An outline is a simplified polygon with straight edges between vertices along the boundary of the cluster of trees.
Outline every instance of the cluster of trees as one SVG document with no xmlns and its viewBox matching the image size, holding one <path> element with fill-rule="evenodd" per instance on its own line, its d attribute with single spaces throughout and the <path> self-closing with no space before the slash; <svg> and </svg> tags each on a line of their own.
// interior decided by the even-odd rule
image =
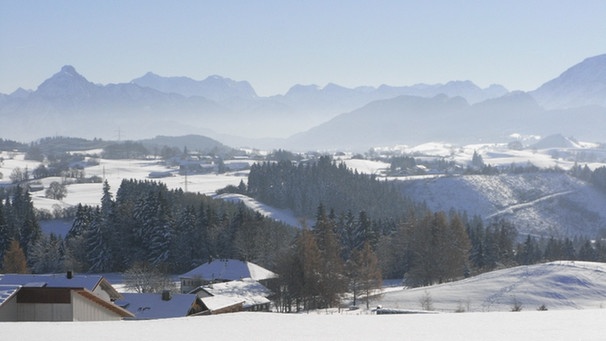
<svg viewBox="0 0 606 341">
<path fill-rule="evenodd" d="M 21 151 L 26 149 L 28 145 L 12 140 L 11 140 L 0 138 L 0 150 L 11 151 Z"/>
<path fill-rule="evenodd" d="M 352 245 L 347 243 L 334 215 L 334 210 L 328 215 L 323 205 L 319 205 L 317 214 L 316 222 L 312 230 L 304 227 L 297 236 L 289 249 L 285 250 L 276 266 L 276 270 L 280 275 L 277 285 L 274 290 L 277 294 L 276 305 L 280 311 L 287 312 L 338 306 L 341 300 L 341 295 L 346 292 L 352 292 L 354 306 L 360 293 L 364 294 L 366 298 L 376 289 L 381 288 L 382 278 L 377 257 L 372 245 L 373 239 L 369 234 L 365 236 L 363 230 L 359 235 L 359 243 Z"/>
<path fill-rule="evenodd" d="M 175 273 L 188 270 L 212 258 L 234 258 L 248 260 L 271 267 L 276 252 L 292 238 L 292 229 L 265 217 L 249 209 L 242 203 L 237 204 L 213 199 L 204 195 L 185 193 L 181 190 L 168 190 L 165 185 L 150 181 L 123 180 L 114 200 L 111 195 L 108 184 L 104 184 L 101 206 L 96 207 L 80 206 L 72 228 L 66 238 L 66 243 L 79 251 L 79 267 L 91 272 L 112 271 L 123 271 L 139 261 L 156 266 L 168 266 Z"/>
<path fill-rule="evenodd" d="M 113 143 L 109 145 L 104 148 L 102 153 L 102 157 L 108 159 L 141 159 L 146 157 L 150 155 L 149 151 L 143 144 L 139 142 L 130 141 L 126 141 L 121 143 Z"/>
<path fill-rule="evenodd" d="M 569 238 L 559 239 L 552 237 L 547 239 L 535 237 L 528 235 L 525 241 L 516 245 L 515 259 L 517 264 L 523 265 L 539 263 L 539 262 L 561 260 L 572 260 L 602 262 L 606 262 L 606 243 L 601 239 L 577 238 L 571 239 Z"/>
<path fill-rule="evenodd" d="M 254 164 L 251 168 L 248 179 L 247 194 L 269 205 L 280 208 L 291 208 L 296 216 L 307 217 L 313 217 L 317 208 L 320 203 L 339 212 L 350 210 L 354 212 L 365 211 L 370 215 L 377 217 L 398 216 L 410 203 L 392 183 L 377 180 L 376 176 L 351 172 L 343 163 L 337 164 L 328 156 L 322 156 L 316 160 L 294 164 L 290 161 L 268 162 Z"/>
<path fill-rule="evenodd" d="M 36 217 L 36 213 L 29 192 L 20 186 L 16 186 L 9 190 L 4 190 L 0 195 L 0 257 L 3 261 L 2 267 L 3 271 L 12 270 L 18 272 L 22 272 L 26 270 L 22 268 L 14 269 L 15 264 L 21 264 L 21 262 L 15 260 L 30 254 L 32 260 L 36 258 L 35 250 L 39 244 L 40 240 L 44 238 L 42 231 Z"/>
<path fill-rule="evenodd" d="M 83 151 L 103 148 L 111 142 L 96 138 L 91 140 L 73 137 L 54 136 L 43 138 L 35 142 L 30 143 L 27 153 L 32 156 L 35 155 L 43 155 L 52 159 L 55 155 L 62 155 L 68 152 L 77 151 Z"/>
<path fill-rule="evenodd" d="M 572 175 L 590 183 L 600 190 L 602 191 L 606 191 L 606 167 L 604 166 L 597 168 L 593 171 L 586 165 L 583 167 L 579 165 L 575 165 L 570 172 Z"/>
<path fill-rule="evenodd" d="M 107 182 L 103 186 L 103 195 L 99 206 L 78 205 L 72 226 L 65 238 L 59 236 L 42 234 L 28 192 L 23 190 L 16 191 L 0 207 L 0 257 L 8 250 L 12 240 L 17 240 L 27 260 L 28 270 L 37 273 L 61 272 L 67 269 L 82 272 L 118 272 L 127 270 L 137 264 L 146 264 L 175 273 L 186 271 L 213 258 L 233 258 L 247 260 L 272 268 L 277 254 L 294 236 L 293 228 L 266 218 L 248 208 L 242 203 L 237 204 L 214 199 L 200 194 L 185 193 L 180 190 L 168 190 L 164 184 L 148 181 L 123 180 L 114 200 Z"/>
<path fill-rule="evenodd" d="M 380 248 L 379 257 L 382 267 L 389 278 L 403 278 L 406 284 L 410 286 L 422 286 L 445 282 L 461 278 L 470 272 L 469 256 L 471 244 L 466 228 L 465 222 L 459 214 L 453 213 L 449 215 L 443 212 L 434 212 L 419 212 L 418 218 L 414 217 L 406 221 L 402 221 L 394 232 L 383 237 L 380 241 Z"/>
</svg>

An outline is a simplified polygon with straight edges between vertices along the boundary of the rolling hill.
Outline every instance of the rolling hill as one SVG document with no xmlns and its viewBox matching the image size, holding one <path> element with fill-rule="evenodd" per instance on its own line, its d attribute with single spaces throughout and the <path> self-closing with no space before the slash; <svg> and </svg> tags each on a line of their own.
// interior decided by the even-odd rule
<svg viewBox="0 0 606 341">
<path fill-rule="evenodd" d="M 381 305 L 385 308 L 418 310 L 422 308 L 420 302 L 430 296 L 435 311 L 450 312 L 460 311 L 478 312 L 511 311 L 514 305 L 519 305 L 524 310 L 536 310 L 543 305 L 550 310 L 593 309 L 602 309 L 606 303 L 606 267 L 605 263 L 564 261 L 516 267 L 494 271 L 458 281 L 428 287 L 409 289 L 397 287 L 371 300 L 373 306 Z"/>
</svg>

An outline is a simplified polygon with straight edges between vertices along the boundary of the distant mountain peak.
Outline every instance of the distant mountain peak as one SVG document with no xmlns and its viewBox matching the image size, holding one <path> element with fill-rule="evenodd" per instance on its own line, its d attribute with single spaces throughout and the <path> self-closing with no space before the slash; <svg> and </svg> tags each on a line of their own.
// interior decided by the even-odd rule
<svg viewBox="0 0 606 341">
<path fill-rule="evenodd" d="M 46 80 L 39 86 L 35 92 L 35 95 L 50 98 L 56 98 L 60 97 L 65 98 L 69 97 L 74 98 L 79 98 L 90 97 L 96 86 L 78 73 L 74 67 L 70 65 L 66 65 L 61 68 L 61 70 L 50 78 Z"/>
<path fill-rule="evenodd" d="M 80 76 L 74 67 L 70 65 L 65 65 L 61 68 L 60 73 L 71 75 L 75 75 Z"/>
<path fill-rule="evenodd" d="M 538 103 L 548 109 L 561 109 L 592 105 L 598 105 L 606 107 L 606 54 L 596 56 L 587 58 L 581 62 L 569 68 L 558 77 L 546 83 L 531 93 Z"/>
<path fill-rule="evenodd" d="M 148 72 L 142 77 L 140 78 L 160 78 L 161 76 L 150 71 Z"/>
<path fill-rule="evenodd" d="M 27 98 L 32 92 L 31 90 L 27 90 L 20 87 L 17 89 L 9 95 L 10 97 L 15 98 Z"/>
</svg>

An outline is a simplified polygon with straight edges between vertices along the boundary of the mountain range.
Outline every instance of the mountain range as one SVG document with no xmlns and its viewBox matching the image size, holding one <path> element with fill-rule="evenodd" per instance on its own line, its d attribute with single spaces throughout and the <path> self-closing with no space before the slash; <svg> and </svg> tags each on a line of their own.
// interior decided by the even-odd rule
<svg viewBox="0 0 606 341">
<path fill-rule="evenodd" d="M 606 122 L 606 54 L 589 58 L 563 72 L 560 76 L 529 92 L 509 91 L 499 84 L 482 89 L 470 81 L 453 81 L 445 84 L 346 88 L 332 83 L 322 87 L 314 85 L 294 85 L 286 94 L 266 97 L 259 96 L 247 81 L 237 81 L 214 75 L 200 81 L 185 77 L 163 77 L 150 72 L 127 83 L 101 85 L 90 82 L 72 66 L 67 65 L 32 91 L 21 89 L 7 95 L 0 95 L 1 137 L 25 142 L 48 136 L 59 135 L 90 138 L 119 139 L 141 139 L 161 135 L 199 134 L 211 137 L 233 146 L 249 146 L 263 148 L 366 150 L 370 147 L 397 144 L 414 144 L 437 140 L 464 143 L 507 139 L 512 133 L 547 135 L 557 133 L 594 141 L 606 141 L 606 134 L 598 128 Z"/>
</svg>

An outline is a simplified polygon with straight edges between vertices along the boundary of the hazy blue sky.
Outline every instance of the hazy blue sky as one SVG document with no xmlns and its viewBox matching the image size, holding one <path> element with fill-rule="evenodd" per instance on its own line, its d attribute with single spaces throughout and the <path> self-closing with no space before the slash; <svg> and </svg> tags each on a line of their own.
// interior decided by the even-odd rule
<svg viewBox="0 0 606 341">
<path fill-rule="evenodd" d="M 532 90 L 587 57 L 606 53 L 606 1 L 509 0 L 505 1 L 376 1 L 307 0 L 299 1 L 276 0 L 266 1 L 128 1 L 0 0 L 0 93 L 9 93 L 20 87 L 34 89 L 66 64 L 72 65 L 90 81 L 101 84 L 127 82 L 150 71 L 163 76 L 186 76 L 199 80 L 215 74 L 238 80 L 247 80 L 262 96 L 284 93 L 294 84 L 315 84 L 323 86 L 330 82 L 349 87 L 364 85 L 411 85 L 417 83 L 442 83 L 452 80 L 470 80 L 483 87 L 497 82 L 512 90 Z"/>
</svg>

